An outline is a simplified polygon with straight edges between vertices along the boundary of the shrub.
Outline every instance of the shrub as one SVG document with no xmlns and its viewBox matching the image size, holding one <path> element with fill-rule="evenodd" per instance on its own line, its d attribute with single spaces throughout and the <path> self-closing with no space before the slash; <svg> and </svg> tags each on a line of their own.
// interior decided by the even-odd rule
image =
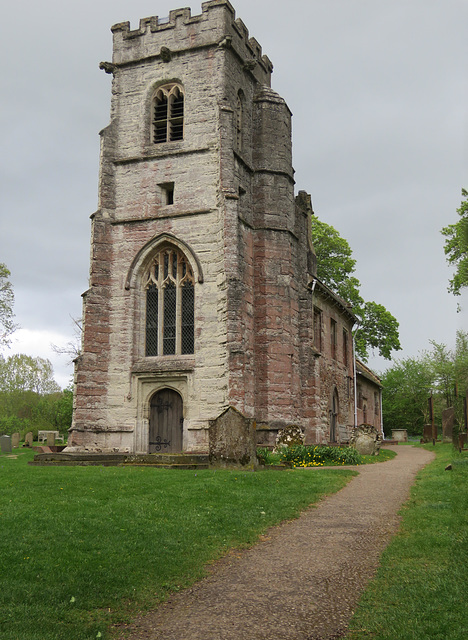
<svg viewBox="0 0 468 640">
<path fill-rule="evenodd" d="M 278 454 L 273 452 L 267 448 L 257 448 L 256 452 L 258 460 L 261 465 L 267 465 L 278 464 L 280 463 L 280 459 Z"/>
<path fill-rule="evenodd" d="M 348 464 L 353 465 L 360 464 L 362 460 L 358 452 L 353 447 L 345 447 L 311 446 L 299 445 L 281 449 L 280 455 L 281 462 L 287 463 L 295 467 L 303 467 L 322 466 L 331 464 L 340 465 Z"/>
</svg>

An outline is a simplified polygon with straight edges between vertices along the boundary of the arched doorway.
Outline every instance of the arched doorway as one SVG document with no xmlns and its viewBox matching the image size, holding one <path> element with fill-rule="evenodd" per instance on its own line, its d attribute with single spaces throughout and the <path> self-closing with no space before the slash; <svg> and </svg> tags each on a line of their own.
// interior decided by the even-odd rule
<svg viewBox="0 0 468 640">
<path fill-rule="evenodd" d="M 337 442 L 337 424 L 339 407 L 338 402 L 338 394 L 336 388 L 333 393 L 332 400 L 332 405 L 330 411 L 330 433 L 329 442 Z"/>
<path fill-rule="evenodd" d="M 176 392 L 167 388 L 159 391 L 152 396 L 150 407 L 149 436 L 149 453 L 178 453 L 182 451 L 183 437 L 183 402 L 181 396 Z"/>
</svg>

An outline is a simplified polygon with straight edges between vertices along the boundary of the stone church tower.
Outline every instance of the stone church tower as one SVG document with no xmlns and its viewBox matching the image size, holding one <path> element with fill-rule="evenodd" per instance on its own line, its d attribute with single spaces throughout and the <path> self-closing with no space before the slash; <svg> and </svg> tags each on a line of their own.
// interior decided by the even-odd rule
<svg viewBox="0 0 468 640">
<path fill-rule="evenodd" d="M 80 450 L 143 453 L 162 451 L 207 451 L 209 422 L 230 406 L 256 420 L 259 442 L 270 443 L 278 428 L 291 424 L 302 426 L 310 442 L 321 441 L 329 419 L 330 389 L 322 394 L 313 320 L 320 288 L 314 286 L 314 252 L 309 239 L 310 198 L 302 191 L 295 200 L 291 140 L 291 114 L 284 100 L 270 88 L 272 64 L 235 14 L 229 0 L 212 0 L 202 5 L 202 14 L 192 16 L 189 9 L 172 10 L 168 18 L 153 17 L 141 20 L 139 29 L 131 31 L 127 22 L 113 26 L 113 61 L 100 66 L 113 75 L 111 122 L 102 132 L 98 211 L 92 216 L 90 287 L 84 296 L 84 334 L 82 354 L 75 363 L 76 405 L 68 446 Z M 353 316 L 336 298 L 333 305 L 341 323 L 351 329 Z M 337 373 L 338 386 L 353 373 L 348 362 Z M 350 405 L 343 403 L 341 422 L 351 424 Z"/>
</svg>

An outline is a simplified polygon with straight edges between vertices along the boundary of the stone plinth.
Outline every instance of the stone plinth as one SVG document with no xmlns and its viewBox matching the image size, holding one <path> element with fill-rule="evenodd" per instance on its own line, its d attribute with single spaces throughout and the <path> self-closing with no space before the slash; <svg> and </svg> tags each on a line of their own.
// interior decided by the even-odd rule
<svg viewBox="0 0 468 640">
<path fill-rule="evenodd" d="M 397 441 L 400 442 L 406 442 L 408 441 L 408 437 L 407 430 L 405 429 L 392 429 L 392 439 Z"/>
<path fill-rule="evenodd" d="M 255 426 L 255 421 L 246 417 L 232 407 L 230 407 L 214 420 L 210 420 L 209 435 L 209 455 L 211 464 L 221 466 L 239 466 L 253 468 L 257 465 L 256 449 Z"/>
</svg>

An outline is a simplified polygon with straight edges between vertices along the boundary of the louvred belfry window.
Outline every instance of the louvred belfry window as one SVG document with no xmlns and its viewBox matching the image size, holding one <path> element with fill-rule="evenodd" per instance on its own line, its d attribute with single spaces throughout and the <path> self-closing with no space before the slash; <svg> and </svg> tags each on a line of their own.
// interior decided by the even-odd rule
<svg viewBox="0 0 468 640">
<path fill-rule="evenodd" d="M 160 356 L 194 354 L 194 276 L 186 257 L 178 250 L 171 247 L 159 251 L 151 264 L 146 280 L 146 356 Z"/>
<path fill-rule="evenodd" d="M 166 142 L 183 140 L 184 126 L 184 95 L 183 88 L 177 84 L 170 84 L 160 87 L 157 91 L 153 100 L 152 129 L 152 137 L 153 143 L 157 144 Z"/>
</svg>

